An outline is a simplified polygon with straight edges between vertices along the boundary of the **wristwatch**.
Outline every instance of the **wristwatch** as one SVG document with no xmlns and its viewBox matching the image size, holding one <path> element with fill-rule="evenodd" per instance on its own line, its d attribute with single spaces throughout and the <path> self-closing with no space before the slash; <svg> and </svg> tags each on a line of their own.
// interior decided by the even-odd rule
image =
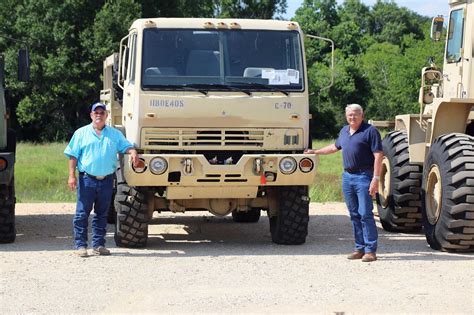
<svg viewBox="0 0 474 315">
<path fill-rule="evenodd" d="M 374 174 L 373 179 L 376 179 L 378 182 L 380 180 L 380 176 L 375 176 Z"/>
</svg>

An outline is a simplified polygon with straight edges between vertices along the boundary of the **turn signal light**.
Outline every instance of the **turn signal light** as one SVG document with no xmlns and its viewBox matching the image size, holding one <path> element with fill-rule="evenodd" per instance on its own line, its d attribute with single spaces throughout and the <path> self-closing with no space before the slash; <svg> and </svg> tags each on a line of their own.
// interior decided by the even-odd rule
<svg viewBox="0 0 474 315">
<path fill-rule="evenodd" d="M 299 163 L 299 167 L 302 172 L 304 173 L 308 173 L 309 172 L 313 169 L 314 165 L 313 161 L 311 159 L 307 158 L 303 158 Z"/>
<path fill-rule="evenodd" d="M 7 168 L 8 164 L 8 163 L 4 158 L 0 158 L 0 172 L 5 170 Z"/>
<path fill-rule="evenodd" d="M 147 168 L 144 160 L 143 159 L 139 159 L 138 166 L 134 167 L 132 163 L 132 169 L 137 173 L 143 173 L 146 169 Z"/>
</svg>

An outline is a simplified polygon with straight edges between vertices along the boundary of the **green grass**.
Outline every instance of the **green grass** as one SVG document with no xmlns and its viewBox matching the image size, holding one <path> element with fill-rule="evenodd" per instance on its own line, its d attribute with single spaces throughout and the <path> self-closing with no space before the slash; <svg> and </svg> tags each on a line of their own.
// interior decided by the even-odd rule
<svg viewBox="0 0 474 315">
<path fill-rule="evenodd" d="M 15 169 L 15 185 L 17 202 L 75 202 L 75 192 L 70 192 L 67 185 L 68 175 L 68 160 L 63 153 L 67 143 L 31 144 L 33 143 L 19 143 L 17 146 L 17 151 Z"/>
<path fill-rule="evenodd" d="M 28 143 L 19 143 L 17 146 L 17 153 L 15 169 L 15 183 L 17 202 L 75 202 L 76 197 L 75 192 L 70 192 L 67 185 L 68 173 L 68 161 L 63 153 L 66 143 L 53 143 L 40 145 Z M 317 176 L 315 182 L 310 191 L 312 202 L 342 201 L 341 183 L 342 165 L 342 154 L 339 152 L 331 155 L 320 155 L 320 162 L 317 168 Z M 334 142 L 334 140 L 328 140 L 324 141 L 315 141 L 312 148 L 320 148 Z"/>
<path fill-rule="evenodd" d="M 311 202 L 343 201 L 341 188 L 343 167 L 342 164 L 342 155 L 340 151 L 329 155 L 319 155 L 320 160 L 317 169 L 317 175 L 313 186 L 311 187 L 310 192 Z M 326 146 L 335 142 L 335 140 L 325 140 L 323 141 L 313 141 L 313 148 L 316 149 Z"/>
</svg>

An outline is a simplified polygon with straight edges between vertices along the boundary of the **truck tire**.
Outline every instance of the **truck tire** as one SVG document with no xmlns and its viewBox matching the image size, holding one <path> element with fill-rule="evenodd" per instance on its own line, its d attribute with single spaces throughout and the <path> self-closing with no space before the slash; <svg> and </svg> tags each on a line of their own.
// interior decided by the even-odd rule
<svg viewBox="0 0 474 315">
<path fill-rule="evenodd" d="M 148 209 L 145 194 L 134 188 L 128 186 L 123 177 L 119 168 L 116 173 L 117 177 L 117 189 L 114 200 L 115 209 L 117 213 L 114 238 L 116 245 L 120 247 L 137 248 L 145 247 L 148 239 Z"/>
<path fill-rule="evenodd" d="M 234 222 L 243 223 L 253 223 L 258 222 L 261 214 L 261 210 L 257 208 L 253 208 L 249 210 L 244 212 L 245 211 L 232 211 L 232 217 Z"/>
<path fill-rule="evenodd" d="M 279 212 L 277 216 L 269 217 L 270 225 L 270 230 L 273 242 L 277 244 L 290 245 L 297 245 L 305 243 L 306 237 L 308 233 L 309 213 L 309 207 L 308 186 L 285 186 L 280 188 L 279 195 Z"/>
<path fill-rule="evenodd" d="M 419 231 L 422 225 L 421 204 L 421 188 L 422 166 L 409 163 L 409 150 L 406 132 L 396 131 L 386 135 L 382 142 L 383 146 L 384 157 L 382 163 L 379 185 L 379 192 L 377 195 L 377 208 L 380 221 L 384 230 L 392 232 L 408 232 Z"/>
<path fill-rule="evenodd" d="M 474 251 L 474 171 L 471 166 L 474 159 L 474 137 L 468 135 L 452 133 L 438 137 L 431 146 L 426 160 L 423 174 L 422 201 L 423 226 L 427 241 L 431 248 L 438 250 L 455 251 Z"/>
<path fill-rule="evenodd" d="M 15 220 L 15 201 L 14 178 L 9 185 L 0 185 L 0 243 L 13 243 L 16 237 Z"/>
</svg>

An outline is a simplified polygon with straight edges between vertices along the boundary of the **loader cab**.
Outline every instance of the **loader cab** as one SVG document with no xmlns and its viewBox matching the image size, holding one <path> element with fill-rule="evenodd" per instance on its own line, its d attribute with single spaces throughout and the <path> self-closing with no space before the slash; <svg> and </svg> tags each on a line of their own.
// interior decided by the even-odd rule
<svg viewBox="0 0 474 315">
<path fill-rule="evenodd" d="M 465 1 L 450 1 L 450 9 L 447 33 L 445 55 L 443 70 L 444 80 L 444 98 L 470 98 L 474 97 L 474 83 L 473 74 L 474 70 L 473 63 L 473 42 L 472 40 L 474 23 L 473 21 L 474 9 L 473 4 Z M 432 34 L 437 32 L 432 28 Z"/>
</svg>

